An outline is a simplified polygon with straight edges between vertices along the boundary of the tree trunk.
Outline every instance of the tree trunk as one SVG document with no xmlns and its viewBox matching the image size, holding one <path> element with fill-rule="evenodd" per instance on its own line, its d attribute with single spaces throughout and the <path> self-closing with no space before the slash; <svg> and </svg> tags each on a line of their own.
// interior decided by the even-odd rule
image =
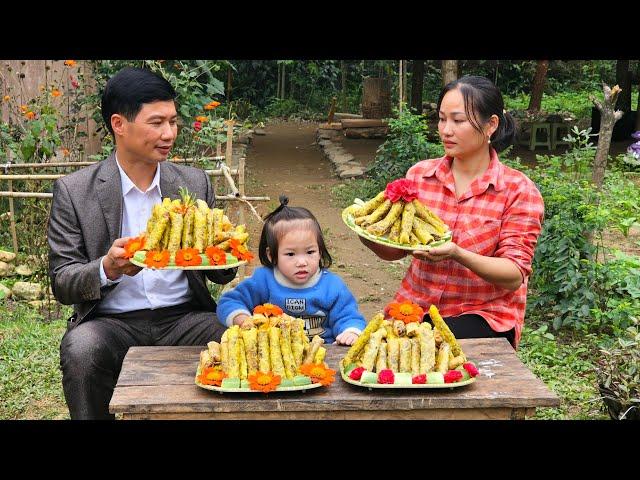
<svg viewBox="0 0 640 480">
<path fill-rule="evenodd" d="M 227 85 L 227 91 L 226 98 L 227 102 L 231 101 L 232 87 L 232 71 L 231 67 L 228 68 Z"/>
<path fill-rule="evenodd" d="M 341 84 L 342 104 L 341 111 L 346 113 L 347 109 L 347 102 L 346 81 L 346 71 L 347 69 L 345 60 L 341 60 Z"/>
<path fill-rule="evenodd" d="M 527 111 L 538 111 L 541 109 L 541 105 L 546 77 L 549 64 L 549 60 L 539 60 L 537 63 L 536 70 L 531 91 L 530 101 Z"/>
<path fill-rule="evenodd" d="M 405 77 L 404 60 L 399 60 L 399 80 L 398 84 L 399 92 L 398 90 L 399 96 L 399 112 L 401 113 L 403 109 L 404 97 L 405 88 L 404 87 L 406 79 Z"/>
<path fill-rule="evenodd" d="M 280 99 L 281 97 L 280 93 L 281 81 L 281 69 L 282 65 L 278 63 L 277 66 L 278 67 L 277 72 L 277 87 L 276 98 Z"/>
<path fill-rule="evenodd" d="M 412 76 L 411 99 L 411 107 L 414 113 L 421 114 L 422 112 L 422 96 L 424 73 L 424 60 L 413 60 L 412 65 Z"/>
<path fill-rule="evenodd" d="M 282 81 L 281 92 L 282 98 L 284 101 L 286 93 L 285 89 L 286 81 L 286 64 L 282 64 Z"/>
<path fill-rule="evenodd" d="M 640 61 L 638 64 L 638 73 L 637 77 L 638 85 L 638 101 L 636 109 L 635 130 L 636 131 L 640 131 Z"/>
<path fill-rule="evenodd" d="M 458 60 L 442 60 L 442 71 L 443 87 L 452 81 L 457 80 L 458 70 Z"/>
<path fill-rule="evenodd" d="M 593 97 L 590 98 L 600 112 L 601 117 L 598 144 L 594 160 L 592 181 L 593 180 L 599 190 L 602 185 L 606 169 L 611 140 L 614 125 L 622 116 L 623 112 L 615 109 L 616 102 L 617 98 L 621 91 L 617 84 L 612 89 L 603 83 L 604 97 L 604 102 L 601 102 Z"/>
<path fill-rule="evenodd" d="M 624 112 L 628 112 L 631 111 L 631 77 L 629 69 L 629 60 L 617 60 L 616 65 L 616 82 L 620 87 L 621 91 L 618 98 L 615 108 Z"/>
</svg>

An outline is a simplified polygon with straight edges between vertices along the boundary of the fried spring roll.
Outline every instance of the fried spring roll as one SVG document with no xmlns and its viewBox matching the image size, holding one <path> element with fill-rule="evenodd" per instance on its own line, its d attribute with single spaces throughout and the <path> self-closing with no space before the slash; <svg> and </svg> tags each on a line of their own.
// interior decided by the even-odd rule
<svg viewBox="0 0 640 480">
<path fill-rule="evenodd" d="M 465 363 L 466 360 L 464 355 L 458 355 L 449 359 L 448 366 L 449 370 L 452 370 Z"/>
<path fill-rule="evenodd" d="M 462 351 L 455 337 L 447 325 L 444 321 L 438 310 L 436 306 L 432 304 L 429 308 L 428 312 L 433 324 L 440 332 L 444 341 L 448 343 L 452 352 L 454 356 L 461 355 Z"/>
<path fill-rule="evenodd" d="M 170 212 L 159 204 L 154 206 L 154 211 L 156 211 L 156 218 L 151 231 L 147 237 L 147 242 L 145 246 L 146 250 L 158 250 L 163 249 L 162 242 L 164 235 L 169 235 L 168 231 L 170 227 Z"/>
<path fill-rule="evenodd" d="M 404 202 L 401 200 L 392 205 L 387 215 L 381 220 L 367 227 L 367 231 L 377 236 L 381 236 L 385 234 L 392 226 L 397 219 L 401 216 L 404 206 Z"/>
<path fill-rule="evenodd" d="M 386 331 L 387 333 L 386 338 L 393 338 L 397 337 L 393 328 L 392 322 L 388 320 L 384 320 L 381 325 Z"/>
<path fill-rule="evenodd" d="M 418 239 L 422 244 L 426 245 L 432 242 L 434 238 L 428 231 L 425 226 L 425 222 L 419 218 L 414 217 L 413 222 L 413 229 L 412 231 Z"/>
<path fill-rule="evenodd" d="M 229 373 L 228 371 L 229 378 L 239 378 L 240 373 L 239 356 L 239 349 L 240 347 L 238 343 L 239 329 L 237 325 L 228 329 L 228 351 L 229 349 L 228 365 Z"/>
<path fill-rule="evenodd" d="M 291 338 L 290 325 L 287 321 L 280 324 L 280 345 L 286 378 L 291 379 L 296 375 L 297 370 L 291 347 Z"/>
<path fill-rule="evenodd" d="M 196 209 L 194 215 L 194 225 L 193 244 L 193 248 L 197 249 L 200 253 L 204 252 L 206 246 L 207 230 L 207 220 L 206 213 L 203 213 L 200 209 Z"/>
<path fill-rule="evenodd" d="M 208 350 L 204 350 L 200 352 L 200 355 L 199 364 L 201 368 L 202 369 L 213 366 L 213 362 L 210 355 Z"/>
<path fill-rule="evenodd" d="M 363 216 L 367 215 L 371 213 L 379 206 L 385 201 L 384 190 L 379 193 L 372 199 L 366 202 L 362 206 L 355 208 L 352 212 L 354 218 Z"/>
<path fill-rule="evenodd" d="M 214 341 L 210 341 L 212 342 L 208 342 L 207 347 L 208 347 L 208 351 L 214 363 L 220 363 L 221 359 L 221 345 Z"/>
<path fill-rule="evenodd" d="M 411 341 L 408 337 L 403 337 L 399 339 L 400 345 L 400 351 L 399 372 L 411 372 Z"/>
<path fill-rule="evenodd" d="M 180 248 L 182 238 L 183 220 L 183 216 L 181 213 L 170 211 L 171 224 L 169 236 L 168 250 L 172 253 L 177 252 Z"/>
<path fill-rule="evenodd" d="M 271 371 L 270 351 L 269 344 L 269 340 L 268 329 L 264 328 L 257 328 L 258 352 L 258 370 L 265 373 Z"/>
<path fill-rule="evenodd" d="M 311 341 L 308 352 L 306 354 L 303 360 L 303 364 L 312 363 L 315 356 L 320 346 L 324 343 L 324 339 L 315 334 Z"/>
<path fill-rule="evenodd" d="M 387 338 L 387 358 L 388 368 L 395 372 L 399 371 L 400 344 L 400 339 L 396 337 L 391 338 Z"/>
<path fill-rule="evenodd" d="M 415 215 L 425 221 L 429 223 L 439 232 L 439 236 L 443 236 L 448 229 L 445 223 L 434 213 L 430 210 L 424 205 L 415 198 L 412 202 L 415 208 Z"/>
<path fill-rule="evenodd" d="M 291 348 L 294 360 L 296 371 L 302 364 L 303 357 L 304 351 L 304 339 L 306 336 L 304 333 L 304 320 L 300 319 L 295 319 L 291 321 Z"/>
<path fill-rule="evenodd" d="M 401 228 L 401 219 L 397 219 L 394 223 L 389 233 L 388 237 L 391 241 L 399 243 L 399 236 Z"/>
<path fill-rule="evenodd" d="M 418 335 L 420 330 L 420 324 L 417 322 L 411 322 L 405 326 L 406 330 L 406 335 L 409 337 L 414 337 Z"/>
<path fill-rule="evenodd" d="M 418 375 L 420 370 L 420 343 L 418 337 L 414 337 L 410 339 L 411 345 L 411 370 L 412 376 Z"/>
<path fill-rule="evenodd" d="M 395 334 L 397 337 L 401 337 L 405 335 L 406 331 L 406 326 L 404 322 L 400 320 L 394 320 L 393 323 L 393 330 Z"/>
<path fill-rule="evenodd" d="M 449 356 L 450 350 L 450 345 L 444 340 L 440 345 L 437 356 L 436 367 L 435 365 L 435 370 L 443 374 L 446 374 L 448 370 Z"/>
<path fill-rule="evenodd" d="M 228 334 L 229 330 L 227 329 L 222 335 L 220 347 L 221 361 L 222 370 L 228 375 L 229 373 L 229 357 L 228 338 Z"/>
<path fill-rule="evenodd" d="M 366 227 L 375 223 L 382 219 L 388 213 L 392 206 L 392 202 L 390 200 L 386 200 L 369 215 L 365 219 L 360 225 L 363 227 Z"/>
<path fill-rule="evenodd" d="M 420 344 L 420 374 L 431 372 L 434 369 L 436 356 L 436 349 L 434 336 L 430 324 L 424 321 L 421 325 L 419 338 Z"/>
<path fill-rule="evenodd" d="M 368 371 L 373 371 L 382 339 L 386 334 L 385 328 L 382 328 L 371 334 L 366 348 L 365 346 L 365 352 L 363 356 L 362 365 Z"/>
<path fill-rule="evenodd" d="M 343 361 L 345 365 L 351 364 L 364 348 L 364 346 L 368 343 L 370 335 L 374 332 L 377 331 L 384 319 L 384 315 L 382 313 L 378 313 L 369 321 L 362 333 L 348 351 Z"/>
<path fill-rule="evenodd" d="M 382 341 L 378 350 L 378 354 L 376 360 L 376 372 L 379 372 L 384 369 L 388 369 L 387 362 L 387 342 Z"/>
<path fill-rule="evenodd" d="M 247 366 L 246 353 L 244 345 L 244 339 L 239 335 L 237 342 L 237 350 L 239 370 L 239 379 L 247 379 L 248 370 Z"/>
<path fill-rule="evenodd" d="M 252 328 L 247 330 L 241 330 L 242 338 L 244 342 L 245 353 L 246 357 L 247 371 L 249 375 L 256 373 L 258 370 L 258 343 L 257 338 L 258 332 L 256 328 Z"/>
<path fill-rule="evenodd" d="M 284 378 L 286 375 L 284 367 L 280 345 L 280 328 L 272 326 L 268 329 L 269 339 L 270 357 L 272 370 L 275 374 L 279 375 Z"/>
<path fill-rule="evenodd" d="M 181 244 L 182 248 L 189 248 L 193 247 L 194 225 L 195 213 L 196 209 L 193 206 L 188 208 L 183 217 L 183 223 Z"/>
<path fill-rule="evenodd" d="M 313 363 L 319 364 L 323 364 L 326 356 L 326 348 L 320 346 L 314 358 Z"/>
<path fill-rule="evenodd" d="M 413 225 L 413 221 L 415 214 L 415 206 L 411 203 L 407 203 L 403 211 L 402 216 L 401 225 L 401 229 L 399 237 L 399 243 L 406 244 L 410 244 L 410 234 L 412 230 Z"/>
</svg>

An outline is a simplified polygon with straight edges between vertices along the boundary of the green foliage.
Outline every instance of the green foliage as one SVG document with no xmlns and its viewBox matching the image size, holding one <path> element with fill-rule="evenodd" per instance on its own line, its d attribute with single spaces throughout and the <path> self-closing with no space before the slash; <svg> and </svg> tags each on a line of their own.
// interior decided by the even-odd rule
<svg viewBox="0 0 640 480">
<path fill-rule="evenodd" d="M 384 143 L 378 148 L 376 157 L 366 171 L 376 183 L 376 190 L 370 193 L 374 194 L 380 191 L 390 181 L 404 177 L 408 169 L 420 160 L 440 157 L 444 154 L 442 146 L 438 144 L 430 143 L 427 138 L 429 131 L 425 115 L 414 115 L 406 108 L 395 118 L 389 119 L 389 132 Z"/>
<path fill-rule="evenodd" d="M 12 303 L 8 309 L 5 303 L 0 310 L 0 419 L 47 419 L 68 418 L 68 412 L 63 395 L 59 362 L 59 352 L 60 342 L 66 327 L 64 319 L 70 314 L 70 307 L 66 307 L 60 319 L 45 323 L 34 309 L 26 305 Z"/>
<path fill-rule="evenodd" d="M 613 348 L 601 349 L 601 357 L 597 365 L 597 379 L 603 399 L 609 410 L 611 416 L 616 419 L 631 418 L 640 419 L 640 333 L 638 329 L 638 321 L 636 317 L 632 326 L 628 327 L 622 336 L 618 338 Z"/>
</svg>

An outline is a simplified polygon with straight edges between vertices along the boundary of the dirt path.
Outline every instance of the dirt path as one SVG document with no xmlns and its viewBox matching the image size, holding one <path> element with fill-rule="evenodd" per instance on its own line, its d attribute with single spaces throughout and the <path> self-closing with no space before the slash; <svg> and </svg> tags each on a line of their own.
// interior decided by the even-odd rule
<svg viewBox="0 0 640 480">
<path fill-rule="evenodd" d="M 315 141 L 315 124 L 309 124 L 288 122 L 270 124 L 265 128 L 266 136 L 253 136 L 252 144 L 247 153 L 247 192 L 253 195 L 268 195 L 272 201 L 256 203 L 256 208 L 261 216 L 278 206 L 278 196 L 283 193 L 289 196 L 290 205 L 306 207 L 317 217 L 322 228 L 329 251 L 333 258 L 331 270 L 341 276 L 353 293 L 365 318 L 369 319 L 387 303 L 391 300 L 408 266 L 408 262 L 384 262 L 361 244 L 356 235 L 343 224 L 340 214 L 341 209 L 331 204 L 331 188 L 340 182 L 332 173 L 330 164 L 323 156 Z M 248 225 L 252 240 L 250 246 L 256 253 L 259 240 L 260 226 L 257 220 L 248 216 Z"/>
</svg>

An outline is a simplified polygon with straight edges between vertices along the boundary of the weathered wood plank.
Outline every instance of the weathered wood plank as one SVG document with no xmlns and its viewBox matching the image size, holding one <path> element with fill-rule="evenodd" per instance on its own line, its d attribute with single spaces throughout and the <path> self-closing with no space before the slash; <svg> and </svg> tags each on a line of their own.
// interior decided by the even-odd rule
<svg viewBox="0 0 640 480">
<path fill-rule="evenodd" d="M 377 127 L 384 127 L 388 126 L 388 122 L 386 120 L 378 119 L 342 119 L 341 122 L 342 128 L 354 128 Z"/>
<path fill-rule="evenodd" d="M 176 414 L 206 413 L 244 415 L 249 412 L 262 413 L 273 412 L 273 415 L 289 418 L 292 412 L 337 412 L 367 411 L 371 412 L 458 409 L 509 409 L 509 414 L 523 419 L 524 414 L 510 409 L 532 409 L 543 406 L 558 406 L 560 399 L 518 359 L 509 343 L 504 339 L 469 339 L 459 341 L 468 357 L 476 362 L 481 373 L 476 382 L 468 386 L 450 389 L 400 390 L 370 390 L 348 384 L 338 377 L 330 387 L 299 392 L 260 394 L 221 394 L 199 388 L 193 383 L 199 355 L 203 347 L 136 347 L 129 350 L 110 405 L 112 413 L 143 414 L 169 413 Z M 339 361 L 349 348 L 327 344 L 327 363 L 337 370 Z"/>
</svg>

